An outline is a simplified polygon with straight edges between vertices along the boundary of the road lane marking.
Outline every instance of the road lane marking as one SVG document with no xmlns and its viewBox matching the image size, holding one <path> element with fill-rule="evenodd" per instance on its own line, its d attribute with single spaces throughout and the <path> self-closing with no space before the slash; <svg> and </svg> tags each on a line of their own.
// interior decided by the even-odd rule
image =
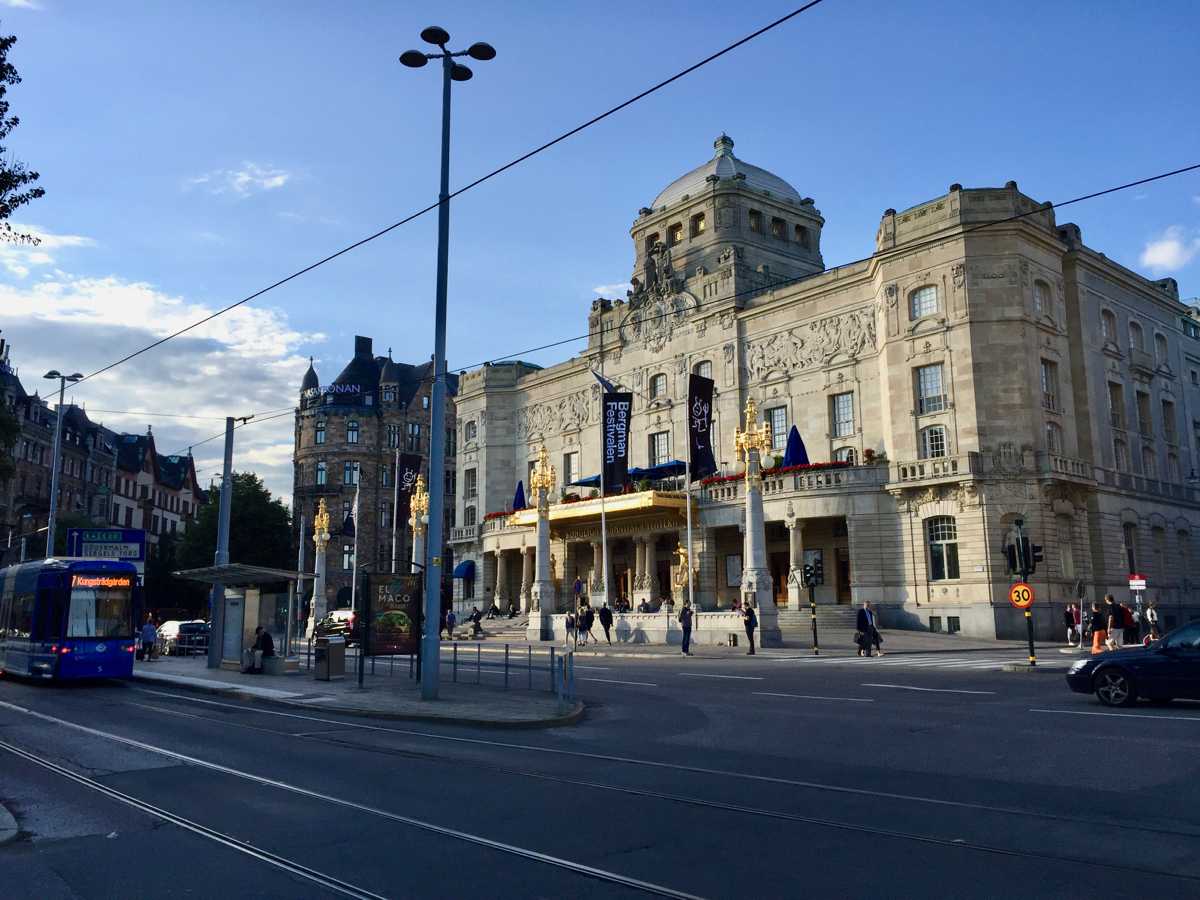
<svg viewBox="0 0 1200 900">
<path fill-rule="evenodd" d="M 760 676 L 745 676 L 699 673 L 676 673 L 684 677 L 699 677 L 720 679 L 741 680 L 765 680 L 765 678 Z"/>
<path fill-rule="evenodd" d="M 358 721 L 346 721 L 201 698 L 190 694 L 179 694 L 132 687 L 138 693 L 148 693 L 184 701 L 238 710 L 245 713 L 298 719 L 340 726 L 342 730 L 364 730 L 473 746 L 481 746 L 605 762 L 642 766 L 646 768 L 679 771 L 708 777 L 713 776 L 854 796 L 925 804 L 930 806 L 963 809 L 1051 821 L 1092 824 L 1101 827 L 1177 835 L 1185 832 L 1145 825 L 1129 825 L 1110 819 L 1087 818 L 1020 808 L 861 788 L 738 771 L 593 752 L 535 745 L 368 724 Z M 6 706 L 22 711 L 26 710 L 0 701 L 0 707 Z"/>
<path fill-rule="evenodd" d="M 980 691 L 956 689 L 945 689 L 931 688 L 907 685 L 876 683 L 863 683 L 862 686 L 880 688 L 898 689 L 905 690 L 923 692 L 932 692 L 977 695 L 993 695 L 997 692 L 989 691 Z"/>
<path fill-rule="evenodd" d="M 1146 720 L 1162 720 L 1185 721 L 1196 723 L 1200 723 L 1200 716 L 1183 716 L 1148 714 L 1069 710 L 1062 710 L 1031 708 L 1029 712 L 1051 714 L 1132 718 Z"/>
<path fill-rule="evenodd" d="M 658 685 L 654 683 L 649 683 L 629 681 L 625 681 L 601 678 L 579 678 L 578 681 L 585 682 L 596 682 L 625 685 L 657 687 Z"/>
<path fill-rule="evenodd" d="M 607 670 L 612 667 L 606 666 L 601 666 L 578 664 L 574 664 L 574 668 L 578 669 L 599 670 Z"/>
<path fill-rule="evenodd" d="M 853 702 L 863 702 L 870 703 L 876 701 L 871 698 L 860 698 L 834 697 L 810 695 L 803 695 L 790 693 L 776 692 L 752 692 L 756 695 L 800 699 Z"/>
<path fill-rule="evenodd" d="M 531 861 L 543 863 L 566 869 L 588 877 L 679 900 L 703 900 L 695 895 L 607 870 L 452 828 L 432 823 L 256 774 L 87 726 L 0 700 L 0 707 L 58 725 L 203 768 L 334 805 L 366 812 L 391 821 L 517 856 Z M 0 742 L 0 746 L 19 755 L 32 755 L 20 748 Z"/>
</svg>

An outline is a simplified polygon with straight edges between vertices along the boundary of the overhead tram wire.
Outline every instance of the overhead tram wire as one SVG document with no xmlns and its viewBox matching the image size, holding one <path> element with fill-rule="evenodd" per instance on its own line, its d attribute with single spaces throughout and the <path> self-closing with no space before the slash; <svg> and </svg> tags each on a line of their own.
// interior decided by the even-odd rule
<svg viewBox="0 0 1200 900">
<path fill-rule="evenodd" d="M 447 200 L 452 199 L 519 165 L 673 83 L 820 4 L 825 0 L 810 1 L 699 61 L 552 139 L 504 164 L 449 194 Z M 113 369 L 312 271 L 436 209 L 440 202 L 435 202 L 383 228 L 218 310 L 211 314 L 86 375 L 79 384 Z"/>
</svg>

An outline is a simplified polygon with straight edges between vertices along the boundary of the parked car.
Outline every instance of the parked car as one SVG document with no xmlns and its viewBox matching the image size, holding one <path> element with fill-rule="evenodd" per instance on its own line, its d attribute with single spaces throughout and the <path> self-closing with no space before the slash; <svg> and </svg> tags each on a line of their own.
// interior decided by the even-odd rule
<svg viewBox="0 0 1200 900">
<path fill-rule="evenodd" d="M 346 640 L 347 646 L 359 644 L 361 636 L 361 625 L 355 612 L 349 608 L 329 611 L 325 617 L 318 621 L 314 627 L 314 637 L 322 637 L 339 636 Z"/>
<path fill-rule="evenodd" d="M 200 619 L 187 621 L 169 620 L 161 624 L 157 629 L 158 641 L 158 652 L 162 655 L 187 655 L 207 652 L 209 624 Z"/>
<path fill-rule="evenodd" d="M 1101 653 L 1076 662 L 1067 673 L 1067 682 L 1072 691 L 1083 693 L 1095 693 L 1101 703 L 1110 706 L 1132 706 L 1140 698 L 1160 702 L 1176 699 L 1200 699 L 1200 621 L 1194 621 L 1176 629 L 1145 647 L 1139 646 Z"/>
</svg>

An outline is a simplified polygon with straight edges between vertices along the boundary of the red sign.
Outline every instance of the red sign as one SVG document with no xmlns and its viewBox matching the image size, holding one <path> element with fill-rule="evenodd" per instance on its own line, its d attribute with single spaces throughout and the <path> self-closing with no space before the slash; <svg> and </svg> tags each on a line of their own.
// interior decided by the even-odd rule
<svg viewBox="0 0 1200 900">
<path fill-rule="evenodd" d="M 1034 592 L 1031 586 L 1023 582 L 1016 582 L 1010 589 L 1008 597 L 1013 606 L 1022 610 L 1028 610 L 1032 605 L 1035 598 Z"/>
</svg>

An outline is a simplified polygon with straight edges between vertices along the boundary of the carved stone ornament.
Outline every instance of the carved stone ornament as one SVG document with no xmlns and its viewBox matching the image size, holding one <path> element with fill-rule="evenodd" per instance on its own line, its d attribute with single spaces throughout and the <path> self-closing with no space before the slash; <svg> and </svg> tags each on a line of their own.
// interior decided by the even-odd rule
<svg viewBox="0 0 1200 900">
<path fill-rule="evenodd" d="M 953 282 L 956 289 L 962 289 L 965 283 L 965 264 L 959 263 L 953 266 L 952 272 Z"/>
<path fill-rule="evenodd" d="M 665 296 L 651 296 L 628 312 L 618 327 L 622 346 L 640 342 L 651 353 L 659 353 L 671 339 L 676 329 L 684 325 L 689 315 L 698 308 L 698 302 L 691 293 L 685 291 Z"/>
<path fill-rule="evenodd" d="M 993 456 L 993 467 L 998 474 L 1007 475 L 1015 475 L 1021 473 L 1023 466 L 1023 455 L 1021 451 L 1013 442 L 1005 441 L 998 444 Z"/>
<path fill-rule="evenodd" d="M 516 427 L 518 438 L 525 439 L 537 435 L 558 434 L 568 431 L 580 429 L 595 418 L 593 414 L 594 407 L 588 398 L 592 391 L 588 389 L 571 394 L 556 400 L 552 400 L 519 409 L 516 416 Z"/>
<path fill-rule="evenodd" d="M 836 356 L 851 360 L 876 349 L 876 328 L 874 314 L 868 307 L 837 316 L 832 316 L 746 343 L 745 347 L 747 371 L 756 379 L 761 379 L 773 372 L 787 373 L 830 363 Z"/>
<path fill-rule="evenodd" d="M 735 346 L 733 343 L 724 344 L 723 351 L 725 364 L 728 366 L 732 365 L 734 361 L 734 356 Z"/>
<path fill-rule="evenodd" d="M 735 318 L 734 314 L 730 311 L 721 312 L 719 319 L 721 328 L 727 330 L 734 326 Z"/>
</svg>

